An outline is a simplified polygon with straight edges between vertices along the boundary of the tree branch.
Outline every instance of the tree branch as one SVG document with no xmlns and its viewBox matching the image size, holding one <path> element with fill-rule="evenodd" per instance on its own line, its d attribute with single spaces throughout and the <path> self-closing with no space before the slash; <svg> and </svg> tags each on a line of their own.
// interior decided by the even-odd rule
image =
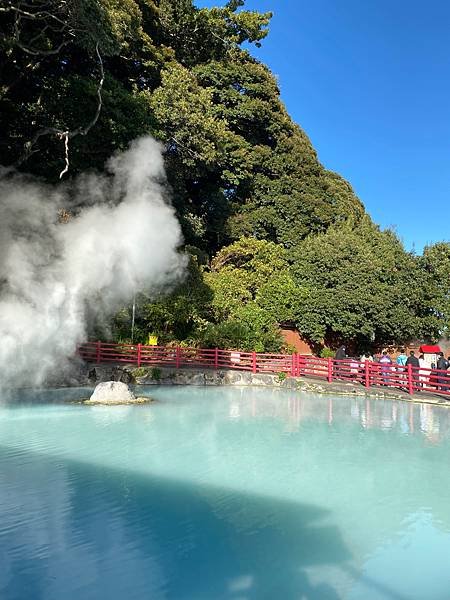
<svg viewBox="0 0 450 600">
<path fill-rule="evenodd" d="M 100 78 L 96 94 L 98 99 L 96 111 L 94 116 L 90 122 L 84 127 L 78 127 L 73 130 L 64 130 L 53 127 L 47 127 L 38 131 L 30 141 L 25 144 L 25 152 L 14 165 L 17 167 L 27 161 L 31 155 L 39 150 L 35 147 L 41 137 L 49 135 L 54 135 L 64 140 L 65 154 L 65 166 L 59 176 L 60 179 L 68 172 L 70 164 L 69 159 L 69 140 L 79 135 L 85 136 L 94 126 L 98 120 L 103 104 L 102 92 L 105 78 L 103 62 L 99 49 L 98 42 L 95 49 L 98 58 L 100 73 Z"/>
</svg>

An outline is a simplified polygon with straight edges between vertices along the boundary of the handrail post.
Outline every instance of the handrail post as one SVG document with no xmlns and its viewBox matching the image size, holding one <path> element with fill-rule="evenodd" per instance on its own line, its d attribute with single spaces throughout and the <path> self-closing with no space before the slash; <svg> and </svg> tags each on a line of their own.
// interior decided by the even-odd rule
<svg viewBox="0 0 450 600">
<path fill-rule="evenodd" d="M 101 360 L 101 341 L 97 341 L 96 348 L 96 364 L 99 364 Z"/>
<path fill-rule="evenodd" d="M 217 369 L 218 369 L 218 349 L 216 346 L 214 353 L 214 368 Z"/>
<path fill-rule="evenodd" d="M 371 364 L 367 359 L 364 364 L 365 382 L 365 387 L 368 388 L 370 387 L 370 364 Z"/>
<path fill-rule="evenodd" d="M 407 368 L 407 376 L 408 390 L 408 394 L 412 395 L 414 391 L 413 388 L 412 366 L 413 365 L 409 364 L 408 363 Z"/>
<path fill-rule="evenodd" d="M 296 362 L 297 364 L 296 358 L 297 354 L 294 352 L 291 357 L 291 376 L 293 376 L 293 378 L 296 374 Z"/>
<path fill-rule="evenodd" d="M 255 374 L 257 372 L 256 367 L 256 352 L 252 352 L 252 372 Z"/>
<path fill-rule="evenodd" d="M 327 380 L 330 384 L 332 382 L 333 378 L 333 363 L 331 358 L 329 356 L 328 361 L 328 365 Z"/>
<path fill-rule="evenodd" d="M 298 353 L 297 364 L 297 376 L 301 377 L 302 376 L 306 376 L 306 371 L 307 361 L 306 357 L 302 356 Z M 303 375 L 302 372 L 302 365 L 303 367 Z"/>
<path fill-rule="evenodd" d="M 142 347 L 141 343 L 138 343 L 137 348 L 137 363 L 138 369 L 141 365 L 141 347 Z"/>
<path fill-rule="evenodd" d="M 178 345 L 176 348 L 176 368 L 178 369 L 180 366 L 180 348 Z"/>
</svg>

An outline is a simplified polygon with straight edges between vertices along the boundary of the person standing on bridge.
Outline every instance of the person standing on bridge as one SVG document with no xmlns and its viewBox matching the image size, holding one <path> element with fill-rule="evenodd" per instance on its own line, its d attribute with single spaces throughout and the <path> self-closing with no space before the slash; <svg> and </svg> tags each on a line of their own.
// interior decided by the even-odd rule
<svg viewBox="0 0 450 600">
<path fill-rule="evenodd" d="M 389 374 L 391 370 L 392 360 L 390 356 L 388 355 L 387 351 L 383 351 L 382 355 L 379 361 L 381 368 L 382 380 L 384 385 L 389 385 Z"/>
<path fill-rule="evenodd" d="M 440 352 L 438 356 L 437 364 L 436 368 L 441 371 L 447 371 L 449 366 L 449 362 L 445 358 L 443 352 Z M 439 373 L 437 379 L 440 384 L 440 389 L 443 391 L 447 391 L 448 387 L 445 385 L 448 381 L 447 373 Z"/>
<path fill-rule="evenodd" d="M 405 375 L 403 374 L 406 369 L 407 356 L 404 349 L 402 349 L 396 360 L 397 368 L 397 372 L 402 373 L 402 375 L 399 375 L 399 381 L 404 381 L 405 379 Z"/>
<path fill-rule="evenodd" d="M 347 358 L 346 349 L 345 345 L 341 345 L 338 349 L 335 354 L 334 361 L 342 361 Z M 334 372 L 337 377 L 341 377 L 347 373 L 345 366 L 343 366 L 342 362 L 334 362 Z"/>
<path fill-rule="evenodd" d="M 407 359 L 406 363 L 406 367 L 410 366 L 411 364 L 412 372 L 412 379 L 416 388 L 419 387 L 419 373 L 420 361 L 415 355 L 414 351 L 410 351 L 410 355 Z"/>
</svg>

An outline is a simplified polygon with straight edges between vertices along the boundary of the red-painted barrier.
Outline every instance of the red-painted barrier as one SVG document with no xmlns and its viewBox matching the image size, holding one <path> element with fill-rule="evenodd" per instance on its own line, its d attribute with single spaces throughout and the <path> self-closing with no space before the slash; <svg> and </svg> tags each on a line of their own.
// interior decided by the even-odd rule
<svg viewBox="0 0 450 600">
<path fill-rule="evenodd" d="M 248 371 L 255 373 L 284 373 L 291 376 L 317 378 L 331 381 L 348 381 L 361 384 L 367 388 L 375 386 L 385 386 L 403 390 L 411 394 L 419 392 L 430 392 L 450 396 L 450 371 L 411 367 L 404 367 L 394 364 L 382 364 L 374 362 L 363 363 L 356 359 L 337 360 L 333 359 L 324 359 L 308 355 L 243 352 L 235 350 L 207 349 L 151 346 L 97 342 L 88 342 L 79 347 L 79 354 L 85 361 L 99 364 L 108 362 L 134 364 L 140 366 L 204 367 L 218 369 L 232 369 Z"/>
</svg>

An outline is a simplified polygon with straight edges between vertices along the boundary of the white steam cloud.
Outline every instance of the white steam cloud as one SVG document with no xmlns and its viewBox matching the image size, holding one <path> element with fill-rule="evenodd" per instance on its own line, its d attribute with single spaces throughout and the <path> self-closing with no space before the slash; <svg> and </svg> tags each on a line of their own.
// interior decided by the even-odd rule
<svg viewBox="0 0 450 600">
<path fill-rule="evenodd" d="M 20 385 L 21 379 L 28 384 L 37 385 L 43 382 L 50 371 L 62 366 L 86 337 L 86 325 L 89 314 L 109 315 L 121 305 L 130 300 L 135 292 L 143 289 L 160 290 L 172 284 L 182 276 L 185 260 L 177 251 L 181 241 L 181 231 L 173 210 L 165 201 L 163 156 L 160 145 L 149 136 L 134 141 L 129 150 L 113 157 L 107 164 L 108 175 L 93 174 L 81 176 L 72 184 L 55 187 L 45 186 L 24 177 L 5 172 L 0 179 L 0 386 Z M 74 215 L 66 222 L 61 222 L 60 211 L 64 207 Z"/>
</svg>

